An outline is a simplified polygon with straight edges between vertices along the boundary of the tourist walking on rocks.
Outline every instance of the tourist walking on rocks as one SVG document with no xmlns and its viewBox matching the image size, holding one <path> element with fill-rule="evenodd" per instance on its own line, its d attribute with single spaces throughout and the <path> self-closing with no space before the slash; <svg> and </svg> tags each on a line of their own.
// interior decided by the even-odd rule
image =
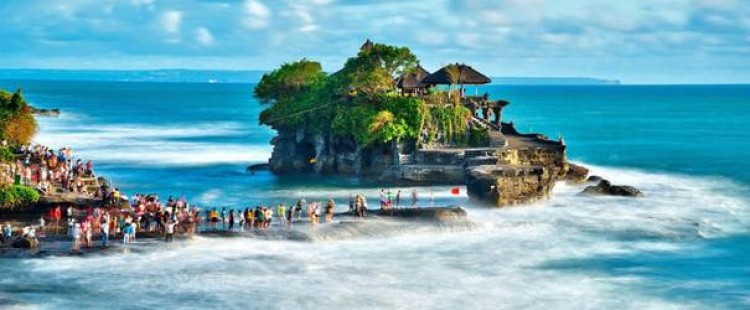
<svg viewBox="0 0 750 310">
<path fill-rule="evenodd" d="M 334 213 L 335 207 L 335 203 L 333 199 L 329 199 L 326 206 L 326 223 L 328 223 L 332 222 L 332 220 Z"/>
</svg>

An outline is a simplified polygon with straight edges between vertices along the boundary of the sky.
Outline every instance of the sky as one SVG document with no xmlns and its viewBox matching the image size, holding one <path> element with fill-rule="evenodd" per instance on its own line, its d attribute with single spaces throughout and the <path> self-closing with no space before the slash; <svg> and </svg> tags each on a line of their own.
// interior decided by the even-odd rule
<svg viewBox="0 0 750 310">
<path fill-rule="evenodd" d="M 377 1 L 355 0 L 1 0 L 0 8 L 0 68 L 129 69 L 184 68 L 234 70 L 270 70 L 285 62 L 306 58 L 320 61 L 326 70 L 335 71 L 369 38 L 376 42 L 410 47 L 430 72 L 453 62 L 467 63 L 491 76 L 540 77 L 591 77 L 620 80 L 626 83 L 750 83 L 750 0 L 383 0 Z"/>
</svg>

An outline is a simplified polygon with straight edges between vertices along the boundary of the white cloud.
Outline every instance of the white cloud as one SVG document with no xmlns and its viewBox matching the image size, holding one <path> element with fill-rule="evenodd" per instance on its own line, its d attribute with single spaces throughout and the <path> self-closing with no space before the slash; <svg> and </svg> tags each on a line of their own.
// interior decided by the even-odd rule
<svg viewBox="0 0 750 310">
<path fill-rule="evenodd" d="M 245 11 L 245 18 L 243 24 L 247 27 L 251 29 L 259 29 L 267 27 L 272 13 L 270 9 L 266 5 L 259 1 L 255 0 L 247 0 L 244 5 Z"/>
<path fill-rule="evenodd" d="M 210 30 L 204 27 L 200 27 L 195 30 L 195 40 L 200 44 L 204 46 L 211 46 L 213 45 L 215 40 L 213 35 Z"/>
<path fill-rule="evenodd" d="M 165 32 L 170 33 L 176 34 L 180 32 L 180 25 L 181 27 L 183 12 L 175 10 L 171 10 L 163 13 L 160 18 L 160 24 L 162 28 Z"/>
</svg>

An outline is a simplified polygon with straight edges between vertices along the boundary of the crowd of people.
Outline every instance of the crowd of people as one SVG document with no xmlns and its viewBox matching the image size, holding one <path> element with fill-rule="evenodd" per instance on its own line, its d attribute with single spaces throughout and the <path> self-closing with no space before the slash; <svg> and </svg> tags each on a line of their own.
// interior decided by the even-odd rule
<svg viewBox="0 0 750 310">
<path fill-rule="evenodd" d="M 103 197 L 105 193 L 100 190 L 90 190 L 86 179 L 96 178 L 92 161 L 84 162 L 80 159 L 75 159 L 71 148 L 65 147 L 56 151 L 50 147 L 38 145 L 22 145 L 12 150 L 16 156 L 15 162 L 3 163 L 0 167 L 0 184 L 8 185 L 13 184 L 33 187 L 44 195 L 55 193 L 58 189 L 62 192 L 72 192 L 87 196 Z M 8 147 L 7 142 L 3 141 L 3 146 Z"/>
<path fill-rule="evenodd" d="M 305 219 L 314 231 L 323 218 L 326 224 L 332 222 L 337 207 L 334 200 L 308 202 L 304 198 L 288 205 L 282 203 L 275 206 L 259 205 L 239 209 L 226 207 L 202 209 L 195 205 L 190 205 L 185 198 L 177 198 L 170 196 L 164 204 L 157 194 L 134 194 L 126 207 L 120 206 L 77 208 L 70 206 L 63 208 L 59 206 L 49 210 L 39 221 L 38 230 L 46 235 L 66 233 L 72 240 L 72 252 L 78 252 L 82 247 L 92 248 L 98 239 L 102 247 L 109 247 L 112 238 L 121 238 L 123 244 L 135 243 L 137 234 L 146 233 L 151 237 L 158 235 L 163 236 L 165 242 L 173 242 L 175 234 L 191 235 L 200 232 L 225 230 L 230 231 L 239 231 L 266 230 L 273 226 L 291 228 Z M 350 195 L 348 212 L 360 219 L 367 216 L 368 206 L 366 197 L 362 194 Z M 392 195 L 392 191 L 383 189 L 380 193 L 381 199 L 381 210 L 388 211 L 401 206 L 401 190 Z M 26 238 L 36 238 L 37 227 L 31 225 L 16 229 L 17 235 Z M 12 239 L 14 230 L 7 222 L 2 228 L 3 243 Z M 418 200 L 416 190 L 412 194 L 412 206 L 416 205 Z M 118 193 L 118 198 L 125 198 Z"/>
</svg>

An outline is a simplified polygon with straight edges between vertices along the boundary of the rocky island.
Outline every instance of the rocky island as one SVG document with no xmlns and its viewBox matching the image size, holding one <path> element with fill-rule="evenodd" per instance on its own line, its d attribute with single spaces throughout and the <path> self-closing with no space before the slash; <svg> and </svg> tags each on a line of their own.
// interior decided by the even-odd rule
<svg viewBox="0 0 750 310">
<path fill-rule="evenodd" d="M 348 59 L 342 69 L 332 74 L 324 73 L 319 63 L 305 59 L 284 65 L 263 77 L 254 92 L 257 99 L 269 106 L 260 114 L 260 123 L 271 127 L 279 133 L 271 141 L 274 147 L 268 166 L 274 174 L 314 173 L 378 178 L 384 184 L 405 184 L 428 185 L 437 184 L 466 185 L 470 197 L 499 206 L 532 201 L 549 195 L 558 180 L 585 181 L 588 170 L 572 168 L 566 158 L 566 145 L 562 138 L 554 140 L 537 133 L 520 134 L 512 122 L 502 122 L 502 111 L 509 101 L 490 98 L 488 94 L 467 95 L 467 86 L 491 83 L 489 78 L 466 64 L 450 64 L 431 74 L 421 67 L 417 58 L 408 48 L 374 43 L 368 40 L 354 57 Z"/>
</svg>

